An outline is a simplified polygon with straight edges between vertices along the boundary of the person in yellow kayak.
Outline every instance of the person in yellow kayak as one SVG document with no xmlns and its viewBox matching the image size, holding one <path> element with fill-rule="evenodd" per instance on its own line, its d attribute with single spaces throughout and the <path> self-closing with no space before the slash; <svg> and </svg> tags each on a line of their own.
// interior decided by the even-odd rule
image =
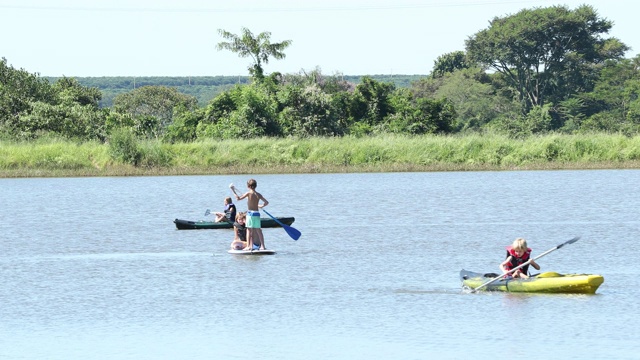
<svg viewBox="0 0 640 360">
<path fill-rule="evenodd" d="M 511 246 L 506 246 L 507 254 L 506 260 L 499 265 L 504 274 L 521 265 L 530 260 L 531 250 L 528 246 L 526 240 L 523 238 L 516 238 Z M 533 266 L 536 270 L 540 270 L 540 266 L 535 261 L 531 260 L 529 264 L 517 269 L 509 275 L 514 278 L 528 278 L 528 271 L 529 265 Z"/>
</svg>

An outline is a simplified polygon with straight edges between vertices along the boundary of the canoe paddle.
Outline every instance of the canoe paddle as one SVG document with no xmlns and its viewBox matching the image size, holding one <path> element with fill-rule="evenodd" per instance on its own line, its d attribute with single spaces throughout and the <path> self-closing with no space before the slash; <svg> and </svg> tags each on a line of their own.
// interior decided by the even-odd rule
<svg viewBox="0 0 640 360">
<path fill-rule="evenodd" d="M 273 216 L 263 208 L 261 210 L 264 212 L 272 219 L 282 227 L 293 240 L 297 240 L 301 237 L 301 232 L 294 228 L 290 226 L 283 223 Z M 229 186 L 229 187 L 235 195 L 237 195 L 235 186 L 234 186 L 232 182 Z"/>
<path fill-rule="evenodd" d="M 534 258 L 530 259 L 524 263 L 516 267 L 501 275 L 496 277 L 491 280 L 484 283 L 474 289 L 471 290 L 471 293 L 475 293 L 480 289 L 492 283 L 497 281 L 515 271 L 527 265 L 532 261 L 534 261 L 558 249 L 559 249 L 565 245 L 571 244 L 579 240 L 581 237 L 575 237 L 563 243 L 558 245 L 551 249 L 541 254 Z"/>
</svg>

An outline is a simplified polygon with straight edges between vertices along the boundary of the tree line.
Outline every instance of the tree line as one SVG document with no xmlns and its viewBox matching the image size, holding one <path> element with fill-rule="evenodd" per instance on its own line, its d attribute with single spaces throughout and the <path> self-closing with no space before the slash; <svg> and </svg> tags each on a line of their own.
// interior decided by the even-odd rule
<svg viewBox="0 0 640 360">
<path fill-rule="evenodd" d="M 143 84 L 134 87 L 125 80 L 109 106 L 100 105 L 104 95 L 98 87 L 83 84 L 76 78 L 59 77 L 55 81 L 9 66 L 4 58 L 0 62 L 0 139 L 29 140 L 50 136 L 73 139 L 107 141 L 115 135 L 175 142 L 192 141 L 205 138 L 228 139 L 260 137 L 360 136 L 384 133 L 414 134 L 503 133 L 516 137 L 552 132 L 567 133 L 602 131 L 636 135 L 640 127 L 640 55 L 629 59 L 623 56 L 630 49 L 618 39 L 605 36 L 614 25 L 611 21 L 601 18 L 591 6 L 583 5 L 572 10 L 564 6 L 524 9 L 515 14 L 494 18 L 488 27 L 469 37 L 465 43 L 465 49 L 441 55 L 435 62 L 431 73 L 402 86 L 388 80 L 365 76 L 356 81 L 341 74 L 326 75 L 318 68 L 293 74 L 264 73 L 263 66 L 271 59 L 282 59 L 291 40 L 271 43 L 269 31 L 255 35 L 246 27 L 237 35 L 224 30 L 218 30 L 225 41 L 218 43 L 218 49 L 231 51 L 251 59 L 247 81 L 229 83 L 204 104 L 195 96 L 180 90 L 185 78 L 169 78 L 171 85 Z"/>
<path fill-rule="evenodd" d="M 143 76 L 139 77 L 127 76 L 113 76 L 109 77 L 75 77 L 81 85 L 88 87 L 94 87 L 100 90 L 102 97 L 99 102 L 99 107 L 112 107 L 114 98 L 119 95 L 144 86 L 164 86 L 174 88 L 184 94 L 194 96 L 198 101 L 198 106 L 202 107 L 207 105 L 209 101 L 219 94 L 232 88 L 236 85 L 250 84 L 251 80 L 250 76 L 178 76 L 173 77 L 167 76 Z M 407 87 L 413 82 L 426 75 L 385 75 L 377 74 L 369 76 L 377 81 L 390 82 L 399 87 Z M 343 80 L 357 84 L 361 81 L 362 75 L 340 75 Z M 43 78 L 53 83 L 62 78 L 47 76 Z"/>
</svg>

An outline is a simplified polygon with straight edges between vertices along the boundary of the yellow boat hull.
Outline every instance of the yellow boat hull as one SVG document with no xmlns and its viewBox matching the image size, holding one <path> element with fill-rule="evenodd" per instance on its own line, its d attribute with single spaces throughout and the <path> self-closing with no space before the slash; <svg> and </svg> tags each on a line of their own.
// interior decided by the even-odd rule
<svg viewBox="0 0 640 360">
<path fill-rule="evenodd" d="M 561 274 L 553 272 L 547 272 L 525 279 L 502 279 L 494 282 L 480 289 L 487 291 L 522 292 L 529 293 L 556 293 L 579 294 L 594 294 L 599 287 L 604 281 L 604 277 L 600 275 L 590 274 Z M 460 273 L 461 280 L 464 286 L 474 289 L 496 277 L 488 276 L 496 274 L 483 274 L 462 270 Z"/>
</svg>

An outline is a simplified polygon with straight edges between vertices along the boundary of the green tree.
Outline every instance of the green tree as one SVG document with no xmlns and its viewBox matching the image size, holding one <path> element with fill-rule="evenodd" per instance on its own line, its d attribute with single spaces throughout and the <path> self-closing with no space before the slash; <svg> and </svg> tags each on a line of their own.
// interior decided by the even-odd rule
<svg viewBox="0 0 640 360">
<path fill-rule="evenodd" d="M 395 89 L 395 84 L 379 82 L 365 75 L 362 79 L 361 83 L 356 86 L 353 96 L 353 100 L 351 106 L 351 115 L 354 120 L 372 127 L 382 124 L 387 116 L 393 112 L 393 108 L 390 102 L 390 97 Z"/>
<path fill-rule="evenodd" d="M 301 71 L 297 74 L 288 74 L 284 76 L 276 94 L 279 105 L 278 119 L 284 135 L 311 136 L 335 136 L 344 134 L 347 128 L 349 96 L 348 91 L 353 90 L 355 86 L 336 75 L 332 76 L 324 76 L 318 67 L 310 71 Z"/>
<path fill-rule="evenodd" d="M 439 56 L 434 62 L 434 67 L 431 75 L 434 77 L 441 77 L 448 73 L 452 73 L 456 70 L 460 70 L 465 69 L 470 67 L 466 54 L 462 51 L 457 51 L 449 53 Z"/>
<path fill-rule="evenodd" d="M 497 17 L 492 20 L 489 28 L 476 33 L 466 41 L 466 49 L 471 61 L 484 65 L 502 74 L 510 86 L 514 88 L 522 107 L 522 112 L 525 116 L 535 106 L 542 106 L 548 101 L 557 103 L 577 92 L 588 90 L 593 79 L 591 69 L 593 65 L 600 64 L 606 60 L 621 58 L 628 47 L 615 38 L 603 38 L 602 34 L 608 33 L 612 26 L 612 21 L 601 19 L 591 6 L 583 5 L 572 11 L 564 6 L 555 6 L 546 8 L 524 9 L 516 14 L 502 18 Z"/>
<path fill-rule="evenodd" d="M 87 140 L 104 140 L 106 136 L 105 129 L 105 120 L 109 111 L 99 109 L 98 103 L 102 95 L 98 89 L 82 86 L 76 79 L 63 77 L 59 79 L 52 85 L 35 74 L 31 74 L 23 70 L 16 70 L 6 65 L 7 60 L 3 59 L 0 65 L 0 126 L 4 132 L 14 138 L 23 139 L 32 139 L 50 134 L 59 137 Z"/>
<path fill-rule="evenodd" d="M 456 116 L 454 108 L 448 100 L 444 99 L 436 100 L 425 98 L 416 98 L 409 89 L 398 89 L 391 95 L 390 102 L 394 108 L 393 113 L 389 115 L 388 120 L 389 131 L 398 133 L 415 134 L 450 133 L 453 129 L 453 124 Z"/>
<path fill-rule="evenodd" d="M 336 115 L 332 108 L 331 95 L 323 92 L 317 84 L 311 84 L 303 87 L 289 84 L 283 87 L 278 93 L 278 99 L 280 103 L 284 107 L 279 114 L 279 122 L 283 129 L 283 133 L 288 135 L 305 136 L 332 136 L 336 135 L 340 132 Z"/>
<path fill-rule="evenodd" d="M 144 86 L 128 92 L 118 95 L 114 98 L 114 110 L 119 113 L 123 114 L 127 114 L 133 119 L 135 132 L 137 136 L 142 136 L 150 138 L 158 138 L 163 136 L 168 126 L 173 122 L 174 114 L 174 108 L 179 107 L 182 109 L 194 110 L 197 106 L 197 99 L 193 96 L 182 94 L 175 89 L 164 86 Z"/>
<path fill-rule="evenodd" d="M 218 29 L 219 34 L 225 39 L 230 40 L 225 42 L 221 42 L 217 44 L 217 50 L 229 50 L 238 54 L 241 58 L 252 57 L 253 63 L 249 68 L 250 75 L 258 81 L 262 81 L 264 78 L 263 64 L 267 64 L 270 57 L 277 59 L 282 59 L 286 57 L 284 50 L 291 45 L 292 40 L 287 40 L 277 43 L 270 43 L 271 32 L 262 32 L 256 36 L 247 28 L 242 27 L 240 36 L 229 32 L 222 29 Z"/>
<path fill-rule="evenodd" d="M 637 132 L 640 119 L 638 111 L 640 103 L 640 54 L 633 58 L 606 62 L 599 73 L 599 77 L 592 92 L 576 95 L 582 105 L 579 120 L 580 129 L 584 131 L 620 131 L 631 134 Z M 567 125 L 567 130 L 571 130 Z"/>
<path fill-rule="evenodd" d="M 36 74 L 30 73 L 22 69 L 18 70 L 8 65 L 7 60 L 3 57 L 0 61 L 0 127 L 3 132 L 10 133 L 21 115 L 28 114 L 31 110 L 31 103 L 38 101 L 46 103 L 53 103 L 56 97 L 55 92 L 47 80 L 41 78 Z"/>
<path fill-rule="evenodd" d="M 221 139 L 250 138 L 262 136 L 279 136 L 281 133 L 277 118 L 278 103 L 269 86 L 259 83 L 246 86 L 237 86 L 229 92 L 219 95 L 205 110 L 205 118 L 197 125 L 197 138 L 216 138 Z"/>
<path fill-rule="evenodd" d="M 58 99 L 60 103 L 71 104 L 78 104 L 84 106 L 90 106 L 96 109 L 99 107 L 99 103 L 102 98 L 102 94 L 98 88 L 92 87 L 84 86 L 75 78 L 62 77 L 53 84 L 53 90 L 58 93 Z"/>
<path fill-rule="evenodd" d="M 185 142 L 196 140 L 196 128 L 205 117 L 205 111 L 202 107 L 192 111 L 190 111 L 180 106 L 176 108 L 176 114 L 172 123 L 168 127 L 164 139 L 170 142 L 176 142 L 180 141 Z"/>
<path fill-rule="evenodd" d="M 437 99 L 444 98 L 448 99 L 456 109 L 457 118 L 456 123 L 456 130 L 460 131 L 471 130 L 476 131 L 481 129 L 492 120 L 506 113 L 515 111 L 518 112 L 517 104 L 510 99 L 500 95 L 495 90 L 491 81 L 491 77 L 478 68 L 470 68 L 452 72 L 445 75 L 443 83 L 438 87 L 434 94 Z"/>
</svg>

